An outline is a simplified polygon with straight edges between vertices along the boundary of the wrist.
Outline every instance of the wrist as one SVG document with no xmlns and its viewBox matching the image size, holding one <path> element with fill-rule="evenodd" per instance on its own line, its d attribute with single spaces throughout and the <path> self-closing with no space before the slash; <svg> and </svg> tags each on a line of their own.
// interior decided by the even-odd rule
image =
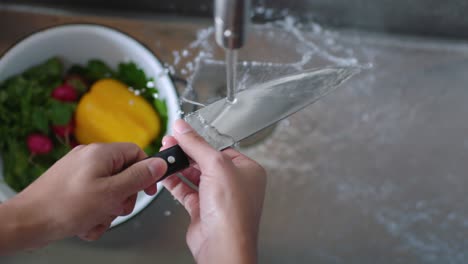
<svg viewBox="0 0 468 264">
<path fill-rule="evenodd" d="M 41 213 L 41 208 L 17 196 L 3 204 L 0 204 L 0 217 L 2 220 L 3 224 L 0 232 L 2 235 L 0 239 L 0 248 L 3 253 L 10 253 L 19 250 L 34 248 L 42 246 L 53 240 L 53 234 L 50 230 L 50 222 L 46 215 Z"/>
<path fill-rule="evenodd" d="M 232 263 L 257 263 L 257 234 L 251 231 L 238 228 L 236 228 L 231 225 L 231 228 L 226 227 L 228 231 L 221 235 L 224 239 L 228 246 L 227 250 L 232 250 L 239 257 L 237 261 Z"/>
<path fill-rule="evenodd" d="M 205 244 L 198 254 L 195 257 L 198 264 L 221 263 L 229 264 L 232 263 L 238 263 L 249 264 L 257 262 L 257 235 L 250 232 L 246 232 L 231 225 L 229 226 L 221 227 L 212 229 L 214 232 L 208 237 Z"/>
</svg>

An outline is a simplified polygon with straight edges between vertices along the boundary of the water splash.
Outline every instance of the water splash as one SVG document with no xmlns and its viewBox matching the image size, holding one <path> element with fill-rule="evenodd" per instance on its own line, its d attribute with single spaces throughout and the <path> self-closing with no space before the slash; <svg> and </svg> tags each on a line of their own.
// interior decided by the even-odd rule
<svg viewBox="0 0 468 264">
<path fill-rule="evenodd" d="M 186 120 L 216 149 L 223 149 L 257 132 L 298 111 L 331 92 L 352 76 L 360 71 L 359 67 L 331 67 L 315 70 L 304 71 L 299 73 L 275 79 L 275 80 L 259 84 L 251 88 L 238 93 L 236 100 L 232 102 L 222 99 L 187 116 Z"/>
<path fill-rule="evenodd" d="M 170 210 L 166 210 L 165 212 L 164 210 L 164 216 L 166 216 L 167 217 L 172 215 L 172 212 Z"/>
<path fill-rule="evenodd" d="M 261 15 L 267 19 L 283 15 L 282 19 L 262 24 L 253 24 L 249 30 L 250 31 L 246 45 L 239 52 L 239 58 L 236 90 L 239 91 L 276 78 L 312 68 L 328 66 L 346 66 L 359 65 L 360 63 L 354 55 L 354 51 L 336 39 L 336 34 L 315 23 L 302 24 L 294 17 L 289 15 L 287 10 L 275 13 L 261 6 L 256 9 L 255 15 Z M 226 80 L 224 75 L 213 74 L 207 78 L 212 81 L 211 94 L 204 96 L 198 93 L 205 88 L 200 87 L 200 80 L 204 78 L 207 72 L 219 69 L 221 73 L 225 71 L 224 50 L 218 47 L 214 39 L 214 27 L 209 27 L 197 31 L 197 39 L 180 50 L 173 51 L 173 61 L 171 65 L 167 65 L 170 72 L 187 80 L 187 86 L 181 95 L 181 102 L 197 106 L 201 106 L 226 95 Z M 217 98 L 211 98 L 215 93 L 219 93 Z"/>
</svg>

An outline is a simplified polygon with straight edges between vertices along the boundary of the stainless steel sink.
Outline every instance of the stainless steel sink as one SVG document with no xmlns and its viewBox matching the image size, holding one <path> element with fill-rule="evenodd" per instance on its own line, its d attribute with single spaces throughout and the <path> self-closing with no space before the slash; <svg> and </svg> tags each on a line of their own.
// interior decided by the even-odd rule
<svg viewBox="0 0 468 264">
<path fill-rule="evenodd" d="M 281 122 L 266 139 L 241 150 L 265 166 L 269 173 L 269 181 L 260 235 L 260 263 L 468 263 L 468 214 L 466 194 L 468 189 L 468 103 L 468 46 L 466 41 L 396 35 L 345 29 L 320 31 L 305 27 L 301 34 L 330 55 L 342 54 L 345 50 L 353 57 L 372 66 L 317 103 Z M 0 258 L 1 263 L 141 263 L 156 262 L 185 263 L 193 262 L 184 240 L 188 218 L 183 209 L 165 192 L 137 217 L 108 233 L 98 242 L 86 243 L 71 239 L 53 244 L 41 250 Z M 9 10 L 0 12 L 0 24 L 22 21 L 21 26 L 8 31 L 8 38 L 0 41 L 2 49 L 15 40 L 40 27 L 74 21 L 96 22 L 115 26 L 139 38 L 168 63 L 173 62 L 172 51 L 185 49 L 195 38 L 197 31 L 208 27 L 212 21 L 161 18 L 131 19 L 17 13 Z M 269 45 L 259 36 L 253 36 L 240 58 L 289 63 L 301 52 L 281 46 Z M 208 64 L 198 76 L 197 89 L 203 99 L 209 100 L 223 83 L 222 75 L 212 73 L 222 71 L 222 65 Z M 307 66 L 318 67 L 331 63 L 329 58 L 316 55 Z"/>
<path fill-rule="evenodd" d="M 300 18 L 308 20 L 312 18 L 322 24 L 342 28 L 357 28 L 381 32 L 387 32 L 452 37 L 450 38 L 468 37 L 468 19 L 466 15 L 468 4 L 465 0 L 451 0 L 445 1 L 433 0 L 309 0 L 284 1 L 280 0 L 252 0 L 252 5 L 258 11 L 254 18 L 259 21 L 275 19 L 282 16 L 282 11 L 287 10 Z M 208 18 L 212 16 L 214 0 L 195 0 L 191 1 L 181 0 L 161 1 L 135 0 L 130 3 L 125 0 L 114 0 L 110 6 L 107 0 L 69 0 L 65 1 L 55 0 L 0 0 L 0 3 L 8 4 L 59 8 L 67 10 L 78 10 L 82 12 L 131 13 L 138 16 L 143 15 L 166 14 Z"/>
</svg>

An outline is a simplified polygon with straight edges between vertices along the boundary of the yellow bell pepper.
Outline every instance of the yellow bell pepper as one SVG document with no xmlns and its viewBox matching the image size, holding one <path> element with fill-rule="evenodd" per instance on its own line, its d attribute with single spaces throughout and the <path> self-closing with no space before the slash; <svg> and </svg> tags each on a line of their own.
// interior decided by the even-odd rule
<svg viewBox="0 0 468 264">
<path fill-rule="evenodd" d="M 91 88 L 89 92 L 82 96 L 76 109 L 75 115 L 76 121 L 75 136 L 79 143 L 83 144 L 87 144 L 95 142 L 132 142 L 143 148 L 149 145 L 159 134 L 161 129 L 159 116 L 150 104 L 143 98 L 128 90 L 128 86 L 114 79 L 104 79 L 95 83 Z"/>
</svg>

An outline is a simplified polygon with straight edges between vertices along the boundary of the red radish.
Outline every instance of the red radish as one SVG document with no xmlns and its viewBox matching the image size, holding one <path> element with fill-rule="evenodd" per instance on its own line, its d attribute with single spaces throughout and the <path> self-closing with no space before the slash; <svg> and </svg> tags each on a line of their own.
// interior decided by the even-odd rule
<svg viewBox="0 0 468 264">
<path fill-rule="evenodd" d="M 68 124 L 64 125 L 54 125 L 53 124 L 52 129 L 56 135 L 62 137 L 66 137 L 70 135 L 74 132 L 75 125 L 74 124 L 74 119 L 72 118 Z"/>
<path fill-rule="evenodd" d="M 77 100 L 78 99 L 78 95 L 75 89 L 70 85 L 65 83 L 55 88 L 52 93 L 52 97 L 60 101 L 67 102 L 73 102 Z"/>
<path fill-rule="evenodd" d="M 33 154 L 46 154 L 50 152 L 53 148 L 53 144 L 50 138 L 49 138 L 45 135 L 36 133 L 34 134 L 30 134 L 27 139 L 27 145 L 29 149 L 29 151 Z"/>
</svg>

